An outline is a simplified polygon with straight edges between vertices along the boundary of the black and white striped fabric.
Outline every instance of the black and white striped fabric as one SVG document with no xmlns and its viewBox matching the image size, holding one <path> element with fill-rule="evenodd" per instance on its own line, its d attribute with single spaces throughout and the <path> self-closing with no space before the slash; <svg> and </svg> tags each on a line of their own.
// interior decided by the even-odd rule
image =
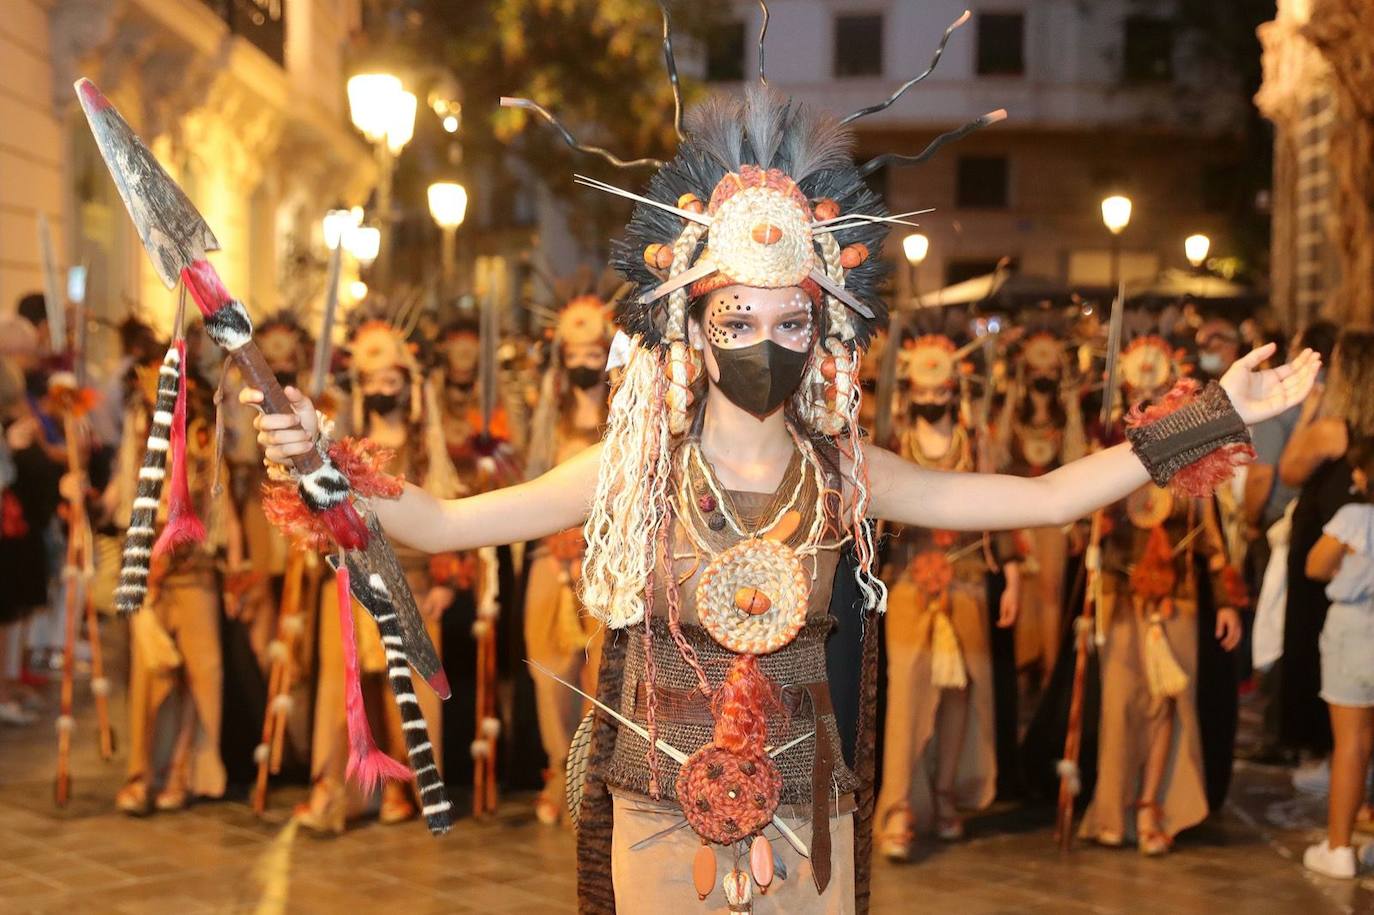
<svg viewBox="0 0 1374 915">
<path fill-rule="evenodd" d="M 426 724 L 420 708 L 403 643 L 401 627 L 391 596 L 381 576 L 374 573 L 367 576 L 361 588 L 358 581 L 353 582 L 354 595 L 369 613 L 378 627 L 387 662 L 387 678 L 400 711 L 410 766 L 414 774 L 423 814 L 432 835 L 443 835 L 452 825 L 452 810 L 445 784 L 439 772 Z"/>
<path fill-rule="evenodd" d="M 121 614 L 132 614 L 140 609 L 146 595 L 152 551 L 156 538 L 156 520 L 167 466 L 171 426 L 179 382 L 180 356 L 175 345 L 168 349 L 159 371 L 156 401 L 149 428 L 144 458 L 139 471 L 136 493 L 124 544 L 119 584 L 115 592 L 116 607 Z"/>
</svg>

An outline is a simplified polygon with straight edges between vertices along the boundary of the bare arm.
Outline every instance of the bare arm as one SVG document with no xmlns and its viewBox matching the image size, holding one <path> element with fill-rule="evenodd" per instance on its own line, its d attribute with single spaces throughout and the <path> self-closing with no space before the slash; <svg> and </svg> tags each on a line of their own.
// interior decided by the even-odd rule
<svg viewBox="0 0 1374 915">
<path fill-rule="evenodd" d="M 430 553 L 476 548 L 537 539 L 582 524 L 587 515 L 595 493 L 602 446 L 597 443 L 531 481 L 466 498 L 442 501 L 409 483 L 398 500 L 373 500 L 372 506 L 387 535 L 401 544 Z"/>
<path fill-rule="evenodd" d="M 997 474 L 965 474 L 934 471 L 912 466 L 890 452 L 874 447 L 867 448 L 873 516 L 899 523 L 952 530 L 979 531 L 1066 524 L 1121 499 L 1150 480 L 1144 467 L 1127 444 L 1121 444 L 1069 463 L 1039 478 L 1022 478 Z M 1315 381 L 1321 359 L 1308 349 L 1292 362 L 1271 371 L 1254 370 L 1275 351 L 1272 343 L 1254 350 L 1232 365 L 1220 382 L 1243 421 L 1251 425 L 1278 414 L 1306 397 Z"/>
<path fill-rule="evenodd" d="M 408 483 L 398 500 L 373 499 L 372 507 L 388 537 L 422 552 L 437 553 L 537 539 L 582 524 L 594 498 L 602 449 L 598 443 L 532 481 L 463 499 L 443 501 Z M 254 421 L 267 459 L 280 464 L 315 447 L 319 419 L 312 403 L 293 387 L 284 391 L 296 415 L 260 414 Z M 240 402 L 256 406 L 262 403 L 261 392 L 245 387 L 240 394 Z"/>
<path fill-rule="evenodd" d="M 1302 486 L 1317 468 L 1327 461 L 1340 457 L 1346 450 L 1346 430 L 1343 422 L 1335 418 L 1324 418 L 1300 428 L 1295 432 L 1285 448 L 1279 464 L 1279 477 L 1285 484 L 1295 487 Z"/>
<path fill-rule="evenodd" d="M 876 517 L 898 523 L 951 530 L 975 531 L 1063 525 L 1089 514 L 1097 508 L 1118 501 L 1150 480 L 1147 473 L 1128 445 L 1122 444 L 1075 461 L 1040 477 L 1028 478 L 1008 475 L 944 472 L 921 468 L 882 448 L 866 447 L 872 493 L 871 513 Z"/>
<path fill-rule="evenodd" d="M 1305 564 L 1305 574 L 1311 579 L 1318 581 L 1330 581 L 1335 575 L 1349 549 L 1339 539 L 1327 534 L 1323 534 L 1309 552 Z"/>
</svg>

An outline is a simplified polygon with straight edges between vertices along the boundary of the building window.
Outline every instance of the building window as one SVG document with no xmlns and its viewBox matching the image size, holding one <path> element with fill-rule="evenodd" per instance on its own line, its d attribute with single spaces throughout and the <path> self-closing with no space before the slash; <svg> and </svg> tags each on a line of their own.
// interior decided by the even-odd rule
<svg viewBox="0 0 1374 915">
<path fill-rule="evenodd" d="M 712 29 L 712 34 L 706 43 L 707 52 L 705 78 L 709 82 L 735 82 L 742 81 L 744 77 L 745 41 L 745 25 L 743 21 L 736 20 L 720 24 L 718 28 Z"/>
<path fill-rule="evenodd" d="M 1020 13 L 979 13 L 977 23 L 977 49 L 976 72 L 980 75 L 1020 75 L 1024 73 L 1024 16 Z"/>
<path fill-rule="evenodd" d="M 1147 16 L 1128 16 L 1125 23 L 1123 74 L 1126 81 L 1166 81 L 1172 79 L 1173 73 L 1174 29 L 1169 21 Z"/>
<path fill-rule="evenodd" d="M 834 27 L 834 76 L 841 77 L 879 76 L 883 71 L 883 18 L 881 14 L 871 15 L 842 15 L 836 17 Z"/>
<path fill-rule="evenodd" d="M 1006 208 L 1009 204 L 1009 179 L 1008 159 L 1003 156 L 959 156 L 957 163 L 956 205 L 962 208 Z"/>
</svg>

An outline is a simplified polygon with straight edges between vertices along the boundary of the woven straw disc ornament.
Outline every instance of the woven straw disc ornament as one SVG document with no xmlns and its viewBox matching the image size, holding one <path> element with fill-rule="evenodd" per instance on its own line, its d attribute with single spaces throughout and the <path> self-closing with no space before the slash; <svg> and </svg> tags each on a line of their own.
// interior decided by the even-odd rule
<svg viewBox="0 0 1374 915">
<path fill-rule="evenodd" d="M 768 654 L 791 642 L 804 625 L 810 592 L 809 578 L 801 561 L 790 547 L 770 540 L 746 539 L 723 551 L 708 564 L 697 586 L 696 597 L 701 624 L 712 638 L 729 650 L 745 654 Z"/>
<path fill-rule="evenodd" d="M 698 835 L 716 844 L 729 845 L 761 831 L 771 822 L 781 797 L 782 777 L 776 765 L 769 758 L 749 758 L 715 745 L 708 745 L 695 752 L 682 767 L 676 783 L 676 792 L 686 820 Z"/>
</svg>

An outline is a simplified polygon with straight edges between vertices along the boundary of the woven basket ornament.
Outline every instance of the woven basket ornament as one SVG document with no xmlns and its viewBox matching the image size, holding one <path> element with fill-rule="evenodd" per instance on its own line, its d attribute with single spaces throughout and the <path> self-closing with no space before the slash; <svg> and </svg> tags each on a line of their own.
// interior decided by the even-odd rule
<svg viewBox="0 0 1374 915">
<path fill-rule="evenodd" d="M 696 597 L 701 624 L 714 640 L 731 651 L 755 655 L 771 653 L 791 642 L 804 625 L 809 599 L 810 581 L 802 562 L 790 547 L 770 540 L 746 539 L 727 549 L 714 558 L 705 569 L 697 586 Z"/>
</svg>

